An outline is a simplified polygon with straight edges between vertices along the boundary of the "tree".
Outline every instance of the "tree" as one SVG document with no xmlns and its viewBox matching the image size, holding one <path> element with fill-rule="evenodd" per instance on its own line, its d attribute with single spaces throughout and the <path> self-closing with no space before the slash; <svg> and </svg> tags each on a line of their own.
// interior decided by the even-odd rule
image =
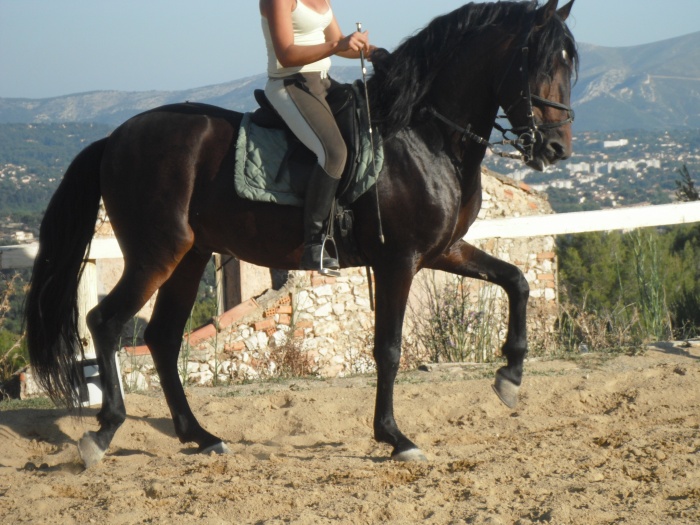
<svg viewBox="0 0 700 525">
<path fill-rule="evenodd" d="M 700 196 L 696 188 L 692 177 L 686 165 L 684 163 L 678 171 L 680 173 L 681 179 L 675 181 L 677 187 L 676 194 L 677 199 L 682 202 L 691 202 L 700 200 Z"/>
</svg>

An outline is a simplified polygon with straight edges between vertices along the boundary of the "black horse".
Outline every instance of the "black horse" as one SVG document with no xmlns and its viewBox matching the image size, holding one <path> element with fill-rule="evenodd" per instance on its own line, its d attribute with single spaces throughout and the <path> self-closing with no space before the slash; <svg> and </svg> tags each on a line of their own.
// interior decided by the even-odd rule
<svg viewBox="0 0 700 525">
<path fill-rule="evenodd" d="M 558 0 L 549 0 L 541 6 L 535 1 L 468 4 L 435 20 L 392 52 L 378 51 L 374 57 L 375 74 L 368 82 L 372 113 L 384 143 L 384 166 L 375 192 L 366 193 L 351 205 L 355 217 L 354 238 L 360 254 L 340 254 L 342 266 L 371 266 L 375 273 L 376 301 L 374 352 L 378 377 L 374 423 L 374 439 L 392 445 L 392 458 L 399 460 L 425 459 L 420 449 L 399 430 L 393 414 L 393 387 L 399 364 L 404 313 L 412 280 L 420 269 L 429 268 L 488 281 L 503 287 L 509 299 L 508 333 L 502 352 L 508 363 L 497 371 L 494 389 L 508 407 L 515 406 L 527 348 L 525 311 L 530 288 L 520 270 L 462 241 L 481 206 L 480 166 L 500 107 L 504 108 L 517 140 L 513 141 L 527 165 L 539 170 L 570 155 L 573 113 L 569 107 L 571 84 L 577 68 L 576 44 L 565 22 L 574 0 L 558 9 Z M 213 252 L 230 254 L 260 266 L 297 269 L 302 249 L 302 213 L 300 208 L 247 201 L 237 196 L 233 183 L 234 148 L 242 115 L 217 108 L 172 105 L 133 117 L 104 139 L 89 145 L 74 159 L 50 203 L 41 226 L 40 245 L 26 307 L 27 338 L 31 361 L 38 378 L 54 400 L 75 406 L 75 357 L 82 345 L 77 333 L 77 287 L 84 255 L 92 237 L 101 197 L 124 255 L 125 270 L 116 286 L 86 317 L 95 344 L 103 392 L 98 432 L 87 432 L 77 445 L 87 467 L 101 459 L 126 415 L 114 358 L 123 326 L 158 289 L 157 302 L 144 336 L 153 358 L 180 442 L 195 442 L 201 452 L 226 452 L 222 439 L 204 430 L 191 411 L 178 376 L 177 363 L 183 330 L 194 302 L 200 278 Z M 378 206 L 385 240 L 379 240 Z"/>
</svg>

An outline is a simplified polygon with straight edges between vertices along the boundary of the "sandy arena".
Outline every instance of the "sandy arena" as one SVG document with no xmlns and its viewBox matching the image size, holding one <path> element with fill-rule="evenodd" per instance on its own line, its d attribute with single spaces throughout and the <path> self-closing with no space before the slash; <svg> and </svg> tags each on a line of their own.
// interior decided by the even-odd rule
<svg viewBox="0 0 700 525">
<path fill-rule="evenodd" d="M 500 403 L 490 388 L 495 366 L 444 366 L 402 374 L 396 388 L 396 416 L 402 430 L 420 446 L 429 458 L 429 463 L 401 464 L 388 460 L 389 447 L 373 442 L 371 426 L 375 381 L 371 376 L 331 380 L 299 380 L 221 388 L 189 388 L 191 406 L 205 427 L 227 440 L 232 456 L 203 456 L 176 440 L 163 394 L 127 394 L 128 417 L 103 462 L 85 471 L 80 464 L 75 444 L 85 430 L 96 428 L 93 408 L 83 422 L 68 416 L 64 410 L 32 409 L 0 411 L 0 523 L 79 524 L 195 523 L 200 524 L 375 524 L 379 523 L 476 524 L 700 524 L 700 347 L 674 348 L 671 344 L 648 350 L 644 356 L 585 355 L 577 359 L 528 362 L 520 407 L 513 413 Z"/>
</svg>

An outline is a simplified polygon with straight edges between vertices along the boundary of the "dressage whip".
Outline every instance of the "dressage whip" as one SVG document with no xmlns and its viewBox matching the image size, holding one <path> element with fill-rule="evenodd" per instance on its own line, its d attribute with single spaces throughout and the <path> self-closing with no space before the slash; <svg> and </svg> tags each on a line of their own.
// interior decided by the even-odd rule
<svg viewBox="0 0 700 525">
<path fill-rule="evenodd" d="M 376 171 L 375 152 L 371 114 L 368 88 L 367 83 L 367 71 L 365 63 L 365 56 L 364 49 L 360 49 L 360 54 L 362 77 L 364 87 L 369 133 L 371 152 L 372 171 L 377 177 L 377 181 L 374 186 L 374 191 L 376 199 L 380 242 L 384 245 L 385 241 L 383 230 L 379 203 L 378 186 L 378 175 Z M 357 22 L 356 24 L 358 32 L 362 33 L 362 26 L 361 22 Z"/>
</svg>

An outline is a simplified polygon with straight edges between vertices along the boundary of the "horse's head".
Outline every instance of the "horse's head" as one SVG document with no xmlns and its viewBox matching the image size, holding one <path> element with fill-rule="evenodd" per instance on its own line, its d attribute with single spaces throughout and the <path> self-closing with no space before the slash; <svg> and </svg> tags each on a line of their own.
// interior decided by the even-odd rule
<svg viewBox="0 0 700 525">
<path fill-rule="evenodd" d="M 460 144 L 476 144 L 483 148 L 495 146 L 488 141 L 499 106 L 504 108 L 512 126 L 510 131 L 517 136 L 495 144 L 512 144 L 519 150 L 528 165 L 538 170 L 570 156 L 573 113 L 570 107 L 571 82 L 576 73 L 578 57 L 574 38 L 565 23 L 574 0 L 558 9 L 558 0 L 548 0 L 540 7 L 537 0 L 470 3 L 435 19 L 416 35 L 407 39 L 392 54 L 379 49 L 373 54 L 374 74 L 368 85 L 373 113 L 382 133 L 390 136 L 407 127 L 429 122 L 428 134 L 436 118 L 452 135 L 453 151 L 460 150 Z M 465 150 L 456 155 L 461 158 Z"/>
<path fill-rule="evenodd" d="M 498 102 L 505 111 L 508 119 L 513 127 L 511 131 L 518 136 L 517 147 L 521 152 L 527 165 L 534 169 L 541 171 L 547 166 L 569 157 L 572 151 L 571 123 L 574 119 L 574 113 L 570 106 L 571 84 L 577 69 L 577 53 L 574 39 L 565 22 L 569 15 L 574 0 L 558 9 L 558 0 L 548 0 L 547 4 L 532 11 L 531 19 L 524 30 L 525 35 L 516 35 L 510 44 L 508 52 L 511 58 L 506 61 L 506 68 L 499 77 L 496 89 Z"/>
</svg>

